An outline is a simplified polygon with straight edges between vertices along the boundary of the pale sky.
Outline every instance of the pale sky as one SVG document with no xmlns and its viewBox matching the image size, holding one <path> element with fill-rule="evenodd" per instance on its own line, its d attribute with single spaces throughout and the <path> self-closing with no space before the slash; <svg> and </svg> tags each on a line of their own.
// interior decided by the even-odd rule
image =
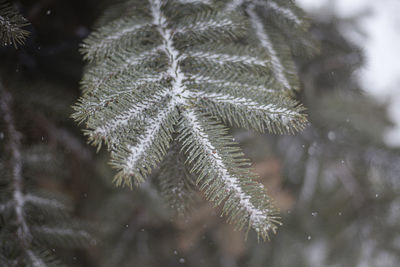
<svg viewBox="0 0 400 267">
<path fill-rule="evenodd" d="M 386 143 L 396 146 L 400 146 L 400 44 L 400 0 L 296 0 L 306 11 L 313 12 L 317 12 L 322 7 L 329 5 L 337 16 L 346 18 L 370 8 L 371 14 L 359 20 L 359 24 L 363 31 L 367 34 L 367 38 L 352 38 L 363 48 L 366 58 L 366 64 L 360 72 L 358 77 L 363 88 L 372 95 L 379 101 L 389 103 L 388 113 L 390 118 L 397 124 L 395 129 L 388 129 L 385 139 Z"/>
</svg>

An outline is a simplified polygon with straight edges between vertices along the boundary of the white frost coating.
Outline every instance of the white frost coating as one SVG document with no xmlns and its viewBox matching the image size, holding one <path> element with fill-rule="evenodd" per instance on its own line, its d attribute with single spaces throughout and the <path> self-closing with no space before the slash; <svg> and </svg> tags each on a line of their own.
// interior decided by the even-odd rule
<svg viewBox="0 0 400 267">
<path fill-rule="evenodd" d="M 261 105 L 257 103 L 252 100 L 242 97 L 238 97 L 226 94 L 218 93 L 198 93 L 192 92 L 200 97 L 206 98 L 210 101 L 223 104 L 228 104 L 236 106 L 239 106 L 248 110 L 261 111 L 269 113 L 271 117 L 278 115 L 285 117 L 289 117 L 294 115 L 298 115 L 298 113 L 290 110 L 286 108 L 279 107 L 275 104 Z"/>
<path fill-rule="evenodd" d="M 232 1 L 226 5 L 225 10 L 226 11 L 230 12 L 231 11 L 235 10 L 237 7 L 242 5 L 245 1 L 246 0 L 234 0 Z"/>
<path fill-rule="evenodd" d="M 210 20 L 206 22 L 199 22 L 197 23 L 179 27 L 180 28 L 175 29 L 174 33 L 184 33 L 190 31 L 205 31 L 211 28 L 219 28 L 229 26 L 234 26 L 234 24 L 232 20 L 227 19 L 223 19 L 221 20 Z"/>
<path fill-rule="evenodd" d="M 169 57 L 170 65 L 164 76 L 170 77 L 173 79 L 172 86 L 172 92 L 169 90 L 165 90 L 159 94 L 150 99 L 137 104 L 132 108 L 116 117 L 114 120 L 101 127 L 95 129 L 94 133 L 106 136 L 117 128 L 128 124 L 129 120 L 138 116 L 150 105 L 156 104 L 168 95 L 172 96 L 171 101 L 176 104 L 175 98 L 179 96 L 183 96 L 185 87 L 182 82 L 186 77 L 180 70 L 179 61 L 179 52 L 173 47 L 173 34 L 171 30 L 167 28 L 168 24 L 166 19 L 161 11 L 161 6 L 162 4 L 160 0 L 150 0 L 151 11 L 153 18 L 153 24 L 156 25 L 157 29 L 163 40 L 163 45 L 158 47 L 157 49 L 162 51 Z"/>
<path fill-rule="evenodd" d="M 173 79 L 171 85 L 173 89 L 169 92 L 171 98 L 165 109 L 161 110 L 155 118 L 150 120 L 144 134 L 139 139 L 136 145 L 129 147 L 130 153 L 126 160 L 124 172 L 128 174 L 132 172 L 137 166 L 137 162 L 152 144 L 154 144 L 154 139 L 159 131 L 163 128 L 163 124 L 176 108 L 176 106 L 185 104 L 188 95 L 185 91 L 185 87 L 183 82 L 186 78 L 185 74 L 181 71 L 179 64 L 179 59 L 180 55 L 174 46 L 173 41 L 173 34 L 172 30 L 168 28 L 168 23 L 166 18 L 161 11 L 162 1 L 160 0 L 149 0 L 151 11 L 153 18 L 153 24 L 156 25 L 158 31 L 163 40 L 163 45 L 160 49 L 164 51 L 169 58 L 170 62 L 168 69 L 165 74 Z"/>
<path fill-rule="evenodd" d="M 242 90 L 255 91 L 262 91 L 267 92 L 274 93 L 278 92 L 274 89 L 270 89 L 260 85 L 252 85 L 244 83 L 236 82 L 232 82 L 224 80 L 219 80 L 213 79 L 209 77 L 200 75 L 195 75 L 194 78 L 194 82 L 198 84 L 215 84 L 224 87 L 240 87 L 244 89 Z"/>
<path fill-rule="evenodd" d="M 137 79 L 133 82 L 132 81 L 130 86 L 128 86 L 124 87 L 124 90 L 121 90 L 107 96 L 108 97 L 102 98 L 100 102 L 93 102 L 87 104 L 92 108 L 99 107 L 105 106 L 104 105 L 115 97 L 122 95 L 120 94 L 128 93 L 133 92 L 131 91 L 141 86 L 149 83 L 153 83 L 160 82 L 164 77 L 163 75 L 160 75 L 156 76 L 152 76 L 144 77 Z M 96 87 L 90 92 L 94 95 L 96 95 L 100 87 Z M 99 81 L 102 79 L 95 79 Z"/>
<path fill-rule="evenodd" d="M 286 89 L 290 89 L 291 87 L 283 71 L 283 67 L 279 58 L 272 44 L 268 35 L 263 26 L 262 22 L 254 10 L 255 6 L 256 5 L 252 4 L 247 8 L 247 12 L 249 15 L 251 23 L 260 42 L 263 47 L 268 50 L 271 58 L 272 67 L 277 79 Z"/>
<path fill-rule="evenodd" d="M 161 75 L 148 75 L 135 80 L 136 81 L 132 82 L 134 85 L 134 87 L 133 86 L 127 87 L 126 88 L 135 88 L 146 83 L 153 82 L 158 82 L 165 76 Z M 104 83 L 105 79 L 101 78 L 99 78 L 97 74 L 96 72 L 96 74 L 97 76 L 92 76 L 90 80 L 91 80 L 92 83 L 97 83 L 95 84 L 97 85 L 93 86 L 92 93 L 95 94 L 100 87 L 101 84 Z"/>
<path fill-rule="evenodd" d="M 27 249 L 29 250 L 26 250 L 26 253 L 33 267 L 43 267 L 47 266 L 47 264 L 31 250 Z"/>
<path fill-rule="evenodd" d="M 218 174 L 219 178 L 223 181 L 225 185 L 234 196 L 239 199 L 240 206 L 244 208 L 249 215 L 249 220 L 252 226 L 257 232 L 266 231 L 272 227 L 269 223 L 265 226 L 267 219 L 266 210 L 259 209 L 252 204 L 250 200 L 250 196 L 245 193 L 242 189 L 238 178 L 231 175 L 228 171 L 221 157 L 218 153 L 214 146 L 210 142 L 207 134 L 199 122 L 195 112 L 191 111 L 188 111 L 183 114 L 187 121 L 190 125 L 195 137 L 200 142 L 202 147 L 205 151 L 209 157 L 209 161 L 212 162 L 213 168 Z"/>
<path fill-rule="evenodd" d="M 211 4 L 211 0 L 175 0 L 178 2 L 182 4 L 199 4 L 197 3 L 206 4 Z"/>
<path fill-rule="evenodd" d="M 302 22 L 297 15 L 293 13 L 293 11 L 286 7 L 283 7 L 279 5 L 275 2 L 271 0 L 267 1 L 263 0 L 261 1 L 259 0 L 255 1 L 237 0 L 233 0 L 226 5 L 225 10 L 229 12 L 234 10 L 238 7 L 242 5 L 246 2 L 253 2 L 253 4 L 261 5 L 272 9 L 276 12 L 284 16 L 288 19 L 299 25 L 302 23 Z"/>
<path fill-rule="evenodd" d="M 105 47 L 107 43 L 114 40 L 118 40 L 120 38 L 124 35 L 131 33 L 149 26 L 148 22 L 144 24 L 136 24 L 132 26 L 130 26 L 126 28 L 122 28 L 118 31 L 116 31 L 104 38 L 100 38 L 102 39 L 92 45 L 91 46 L 92 49 L 101 49 Z"/>
<path fill-rule="evenodd" d="M 138 64 L 143 62 L 144 60 L 148 59 L 153 56 L 157 56 L 159 51 L 160 51 L 161 46 L 153 48 L 149 51 L 142 52 L 140 55 L 135 54 L 125 59 L 125 60 L 124 64 L 118 64 L 116 68 L 113 66 L 112 72 L 106 73 L 107 74 L 117 73 L 126 70 L 130 67 Z M 106 60 L 102 65 L 103 65 L 107 64 Z"/>
<path fill-rule="evenodd" d="M 157 26 L 157 29 L 163 40 L 163 46 L 160 48 L 166 53 L 170 60 L 170 65 L 166 73 L 168 76 L 173 78 L 172 87 L 172 93 L 173 97 L 179 96 L 183 93 L 185 88 L 182 82 L 186 79 L 185 75 L 181 70 L 179 64 L 179 59 L 180 55 L 174 46 L 173 41 L 173 31 L 168 28 L 168 23 L 166 17 L 163 15 L 161 10 L 162 2 L 161 0 L 149 0 L 151 5 L 151 12 L 153 16 L 153 24 Z"/>
<path fill-rule="evenodd" d="M 237 63 L 250 64 L 250 65 L 254 64 L 264 66 L 266 66 L 267 61 L 258 59 L 258 58 L 250 56 L 241 56 L 225 54 L 212 53 L 202 52 L 194 52 L 190 53 L 187 53 L 186 56 L 188 56 L 201 59 L 204 58 L 208 60 L 213 61 L 220 64 L 229 63 Z"/>
<path fill-rule="evenodd" d="M 133 103 L 133 107 L 123 112 L 117 116 L 111 121 L 107 122 L 106 124 L 95 129 L 94 132 L 95 135 L 100 135 L 105 137 L 109 137 L 109 135 L 113 133 L 118 127 L 122 127 L 128 125 L 129 121 L 143 115 L 144 111 L 153 105 L 157 104 L 165 98 L 171 92 L 168 90 L 163 90 L 162 92 L 154 95 L 138 103 Z"/>
<path fill-rule="evenodd" d="M 171 114 L 176 108 L 176 101 L 171 101 L 167 105 L 167 107 L 159 112 L 156 118 L 149 120 L 148 125 L 145 132 L 139 139 L 136 145 L 132 146 L 128 146 L 130 153 L 126 160 L 126 166 L 124 170 L 127 174 L 131 173 L 138 167 L 137 163 L 142 157 L 145 152 L 154 144 L 154 140 L 159 132 L 163 129 L 164 123 Z"/>
<path fill-rule="evenodd" d="M 126 70 L 132 66 L 142 63 L 144 60 L 148 59 L 153 56 L 157 56 L 159 51 L 160 51 L 160 47 L 156 47 L 148 51 L 143 52 L 139 55 L 135 54 L 125 59 L 122 59 L 125 61 L 124 64 L 117 64 L 115 67 L 114 65 L 111 72 L 104 73 L 103 75 L 107 75 L 122 72 Z M 102 69 L 106 68 L 109 63 L 106 61 L 104 62 L 103 62 L 100 68 L 101 69 Z"/>
<path fill-rule="evenodd" d="M 118 65 L 113 64 L 111 70 L 106 72 L 100 72 L 102 75 L 98 75 L 99 70 L 110 69 L 110 62 L 104 60 L 100 65 L 96 67 L 94 71 L 96 75 L 91 76 L 91 81 L 94 85 L 94 90 L 98 89 L 99 87 L 107 81 L 108 77 L 116 74 L 121 73 L 127 70 L 132 66 L 137 65 L 141 63 L 145 60 L 152 56 L 156 56 L 160 50 L 160 47 L 156 47 L 149 51 L 144 52 L 139 55 L 135 54 L 127 58 L 123 58 L 125 64 L 116 64 Z"/>
<path fill-rule="evenodd" d="M 257 5 L 258 4 L 261 4 L 266 6 L 272 9 L 276 12 L 279 13 L 284 16 L 288 19 L 299 25 L 303 22 L 298 18 L 299 17 L 295 14 L 288 8 L 280 6 L 276 3 L 270 0 L 271 1 L 258 1 Z"/>
</svg>

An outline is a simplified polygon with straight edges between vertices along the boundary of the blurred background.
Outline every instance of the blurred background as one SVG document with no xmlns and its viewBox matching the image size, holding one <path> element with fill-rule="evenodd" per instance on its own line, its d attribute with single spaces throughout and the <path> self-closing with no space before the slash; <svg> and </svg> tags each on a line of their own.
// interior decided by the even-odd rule
<svg viewBox="0 0 400 267">
<path fill-rule="evenodd" d="M 297 4 L 318 20 L 330 20 L 334 16 L 343 21 L 350 20 L 355 24 L 339 26 L 341 32 L 345 37 L 363 50 L 365 61 L 355 75 L 363 90 L 370 94 L 375 100 L 388 105 L 388 115 L 395 122 L 395 126 L 387 130 L 384 139 L 386 143 L 392 146 L 400 146 L 400 124 L 399 120 L 400 110 L 400 95 L 399 83 L 400 64 L 397 62 L 400 57 L 400 52 L 397 48 L 400 40 L 400 19 L 398 15 L 400 10 L 400 1 L 394 0 L 373 1 L 369 0 L 296 0 Z"/>
<path fill-rule="evenodd" d="M 219 216 L 220 212 L 205 201 L 200 193 L 185 216 L 176 216 L 158 192 L 157 169 L 153 177 L 140 188 L 134 190 L 115 188 L 111 182 L 114 172 L 108 165 L 108 151 L 97 152 L 86 144 L 81 130 L 70 118 L 72 106 L 80 94 L 79 83 L 84 65 L 78 51 L 80 42 L 91 30 L 107 1 L 81 0 L 13 1 L 31 23 L 27 28 L 31 33 L 25 45 L 18 49 L 0 48 L 0 68 L 4 86 L 13 94 L 16 126 L 23 135 L 24 159 L 28 167 L 25 171 L 31 183 L 47 191 L 61 193 L 70 200 L 72 215 L 84 223 L 93 238 L 80 248 L 68 249 L 52 246 L 52 253 L 71 266 L 99 267 L 158 266 L 219 266 L 223 267 L 294 266 L 366 266 L 389 267 L 399 266 L 400 258 L 400 52 L 400 2 L 396 0 L 297 0 L 310 16 L 312 36 L 320 43 L 320 52 L 314 56 L 295 58 L 303 86 L 297 97 L 307 108 L 310 124 L 303 132 L 293 136 L 262 135 L 237 129 L 232 130 L 236 138 L 254 163 L 254 168 L 281 210 L 283 225 L 269 242 L 259 243 L 251 232 L 245 241 L 243 232 L 237 232 Z"/>
</svg>

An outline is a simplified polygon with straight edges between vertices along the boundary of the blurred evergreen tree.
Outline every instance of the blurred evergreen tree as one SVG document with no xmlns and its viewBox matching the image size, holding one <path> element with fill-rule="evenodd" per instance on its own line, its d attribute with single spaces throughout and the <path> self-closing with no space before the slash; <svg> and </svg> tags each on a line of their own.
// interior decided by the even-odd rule
<svg viewBox="0 0 400 267">
<path fill-rule="evenodd" d="M 399 189 L 400 151 L 386 146 L 383 141 L 384 130 L 391 126 L 384 107 L 376 103 L 360 89 L 355 73 L 363 62 L 362 50 L 344 38 L 338 29 L 346 23 L 353 23 L 349 18 L 345 23 L 332 16 L 331 20 L 315 21 L 312 27 L 313 34 L 321 43 L 321 53 L 308 62 L 301 62 L 303 90 L 299 97 L 308 108 L 310 126 L 300 135 L 269 140 L 282 161 L 282 174 L 285 178 L 284 184 L 294 195 L 297 201 L 283 218 L 285 224 L 279 238 L 275 238 L 268 248 L 264 245 L 253 247 L 253 252 L 246 261 L 246 266 L 258 266 L 262 263 L 272 266 L 396 266 L 400 259 L 399 234 Z"/>
</svg>

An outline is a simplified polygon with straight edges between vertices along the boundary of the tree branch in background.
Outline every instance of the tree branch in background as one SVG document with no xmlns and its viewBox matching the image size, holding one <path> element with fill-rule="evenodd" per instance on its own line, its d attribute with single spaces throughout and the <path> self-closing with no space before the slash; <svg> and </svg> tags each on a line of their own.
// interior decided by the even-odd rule
<svg viewBox="0 0 400 267">
<path fill-rule="evenodd" d="M 0 0 L 0 45 L 13 45 L 16 49 L 18 45 L 22 45 L 29 34 L 28 30 L 21 29 L 30 24 L 23 16 L 19 14 L 17 10 L 16 10 L 8 3 L 4 0 Z"/>
</svg>

